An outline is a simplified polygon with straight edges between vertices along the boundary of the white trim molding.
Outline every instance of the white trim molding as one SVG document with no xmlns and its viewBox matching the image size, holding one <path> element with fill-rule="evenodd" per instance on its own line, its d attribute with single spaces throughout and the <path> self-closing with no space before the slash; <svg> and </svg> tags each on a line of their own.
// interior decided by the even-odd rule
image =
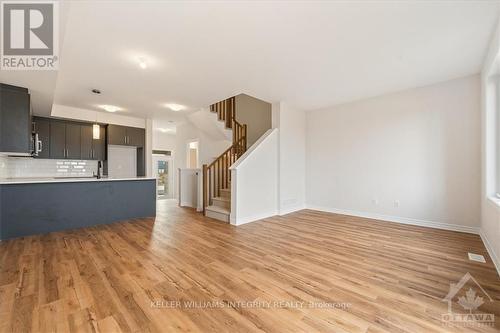
<svg viewBox="0 0 500 333">
<path fill-rule="evenodd" d="M 402 217 L 379 214 L 375 213 L 371 213 L 348 210 L 335 208 L 318 206 L 314 205 L 307 205 L 307 209 L 315 210 L 332 213 L 346 215 L 354 216 L 390 222 L 412 225 L 432 228 L 455 231 L 468 233 L 475 234 L 479 234 L 479 228 L 477 227 L 467 226 L 430 221 L 411 218 Z"/>
<path fill-rule="evenodd" d="M 233 214 L 231 214 L 230 219 L 230 224 L 237 226 L 238 226 L 249 223 L 254 222 L 261 220 L 278 215 L 276 211 L 272 211 L 274 212 L 270 212 L 244 217 L 238 217 L 237 221 Z"/>
<path fill-rule="evenodd" d="M 306 206 L 303 204 L 299 205 L 295 205 L 290 207 L 285 208 L 281 208 L 279 212 L 280 217 L 281 216 L 295 212 L 305 209 L 306 209 Z"/>
<path fill-rule="evenodd" d="M 479 232 L 479 234 L 492 261 L 496 269 L 499 276 L 500 276 L 500 261 L 498 257 L 497 257 L 493 248 L 482 228 L 481 228 Z"/>
</svg>

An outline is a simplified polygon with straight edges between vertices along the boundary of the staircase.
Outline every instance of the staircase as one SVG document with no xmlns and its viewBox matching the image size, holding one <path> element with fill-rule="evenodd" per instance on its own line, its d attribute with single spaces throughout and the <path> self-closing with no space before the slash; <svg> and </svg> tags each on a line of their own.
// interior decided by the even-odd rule
<svg viewBox="0 0 500 333">
<path fill-rule="evenodd" d="M 229 169 L 233 163 L 239 159 L 247 149 L 247 126 L 239 123 L 235 118 L 235 98 L 232 97 L 223 101 L 214 104 L 210 106 L 210 111 L 217 114 L 219 121 L 223 121 L 226 128 L 232 130 L 232 145 L 210 164 L 203 165 L 203 215 L 226 222 L 229 222 L 231 207 L 231 174 Z"/>
</svg>

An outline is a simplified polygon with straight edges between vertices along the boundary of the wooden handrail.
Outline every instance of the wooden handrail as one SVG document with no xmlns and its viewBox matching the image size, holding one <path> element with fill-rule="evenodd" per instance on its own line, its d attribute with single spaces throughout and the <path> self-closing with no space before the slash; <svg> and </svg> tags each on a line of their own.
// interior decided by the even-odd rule
<svg viewBox="0 0 500 333">
<path fill-rule="evenodd" d="M 212 163 L 203 165 L 203 211 L 205 215 L 205 208 L 212 204 L 212 199 L 220 195 L 221 189 L 226 189 L 230 186 L 231 174 L 229 169 L 232 164 L 244 154 L 247 148 L 247 128 L 246 124 L 242 124 L 237 121 L 235 115 L 235 96 L 223 101 L 210 105 L 210 111 L 217 113 L 218 119 L 224 121 L 226 128 L 232 129 L 232 145 L 228 148 L 218 157 Z"/>
</svg>

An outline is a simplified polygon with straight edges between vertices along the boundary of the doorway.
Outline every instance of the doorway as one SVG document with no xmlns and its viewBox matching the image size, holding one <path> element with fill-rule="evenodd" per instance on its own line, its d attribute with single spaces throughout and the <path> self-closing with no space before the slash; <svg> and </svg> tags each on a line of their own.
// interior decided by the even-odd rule
<svg viewBox="0 0 500 333">
<path fill-rule="evenodd" d="M 187 147 L 187 164 L 186 164 L 188 169 L 195 169 L 199 168 L 199 143 L 197 140 L 193 141 L 188 142 Z"/>
<path fill-rule="evenodd" d="M 153 154 L 152 158 L 153 174 L 157 180 L 157 200 L 169 199 L 173 198 L 173 162 L 172 157 L 167 155 L 161 154 Z"/>
</svg>

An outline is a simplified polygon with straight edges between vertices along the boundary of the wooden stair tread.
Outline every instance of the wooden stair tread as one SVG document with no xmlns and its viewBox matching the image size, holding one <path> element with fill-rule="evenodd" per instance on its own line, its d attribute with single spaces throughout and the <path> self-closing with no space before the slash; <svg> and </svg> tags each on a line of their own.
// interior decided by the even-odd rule
<svg viewBox="0 0 500 333">
<path fill-rule="evenodd" d="M 224 214 L 230 215 L 230 210 L 217 206 L 211 205 L 206 207 L 206 210 L 208 210 L 219 213 Z"/>
<path fill-rule="evenodd" d="M 226 198 L 218 196 L 219 197 L 213 197 L 213 200 L 228 202 L 230 202 L 230 198 Z"/>
</svg>

